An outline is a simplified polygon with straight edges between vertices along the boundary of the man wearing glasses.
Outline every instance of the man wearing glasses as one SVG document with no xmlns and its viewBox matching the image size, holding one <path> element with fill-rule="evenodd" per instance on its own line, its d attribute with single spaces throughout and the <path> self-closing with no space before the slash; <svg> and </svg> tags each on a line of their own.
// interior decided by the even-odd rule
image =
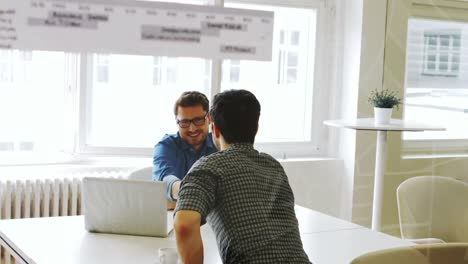
<svg viewBox="0 0 468 264">
<path fill-rule="evenodd" d="M 174 112 L 178 129 L 178 133 L 169 135 L 167 133 L 160 142 L 155 147 L 153 161 L 153 181 L 165 181 L 167 185 L 167 196 L 170 201 L 174 202 L 178 199 L 178 194 L 181 181 L 195 162 L 202 157 L 216 152 L 217 150 L 213 143 L 209 129 L 210 118 L 208 114 L 209 108 L 209 101 L 205 95 L 196 91 L 189 91 L 183 93 L 176 101 L 174 107 Z"/>
</svg>

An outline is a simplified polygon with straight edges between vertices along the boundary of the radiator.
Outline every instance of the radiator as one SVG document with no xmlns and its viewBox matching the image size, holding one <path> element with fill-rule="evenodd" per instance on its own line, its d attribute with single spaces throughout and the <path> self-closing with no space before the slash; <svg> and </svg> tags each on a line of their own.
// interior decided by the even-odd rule
<svg viewBox="0 0 468 264">
<path fill-rule="evenodd" d="M 19 181 L 14 182 L 8 181 L 4 183 L 0 183 L 0 219 L 6 219 L 25 218 L 38 217 L 61 216 L 77 215 L 81 214 L 81 180 L 75 178 L 73 179 L 53 180 Z"/>
</svg>

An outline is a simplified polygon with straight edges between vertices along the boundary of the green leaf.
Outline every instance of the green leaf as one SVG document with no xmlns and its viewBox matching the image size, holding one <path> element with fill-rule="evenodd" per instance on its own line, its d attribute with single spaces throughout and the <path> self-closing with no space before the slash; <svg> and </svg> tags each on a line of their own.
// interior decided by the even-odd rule
<svg viewBox="0 0 468 264">
<path fill-rule="evenodd" d="M 398 97 L 397 93 L 386 89 L 381 91 L 377 90 L 371 91 L 369 98 L 368 96 L 368 101 L 372 106 L 380 108 L 390 108 L 397 107 L 397 110 L 402 101 L 402 99 Z"/>
</svg>

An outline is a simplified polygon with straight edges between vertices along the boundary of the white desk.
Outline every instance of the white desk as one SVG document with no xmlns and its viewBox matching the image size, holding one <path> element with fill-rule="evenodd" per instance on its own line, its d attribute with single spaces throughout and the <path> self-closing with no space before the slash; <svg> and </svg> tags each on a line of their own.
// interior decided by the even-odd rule
<svg viewBox="0 0 468 264">
<path fill-rule="evenodd" d="M 384 176 L 387 154 L 387 132 L 390 131 L 414 131 L 412 132 L 431 130 L 432 131 L 442 131 L 446 128 L 396 119 L 391 119 L 390 124 L 382 124 L 376 125 L 373 118 L 359 118 L 361 119 L 349 120 L 330 120 L 324 121 L 324 124 L 329 126 L 347 128 L 358 130 L 366 130 L 377 131 L 376 155 L 375 166 L 374 191 L 373 196 L 372 227 L 373 230 L 380 231 L 382 223 L 382 208 L 383 198 Z"/>
<path fill-rule="evenodd" d="M 334 217 L 309 209 L 300 206 L 296 206 L 295 210 L 299 223 L 299 230 L 301 234 L 306 234 L 324 232 L 340 230 L 353 229 L 363 229 L 364 227 L 341 219 Z"/>
<path fill-rule="evenodd" d="M 73 216 L 71 217 L 58 217 L 27 219 L 5 220 L 0 221 L 0 242 L 4 247 L 8 247 L 16 252 L 27 263 L 50 264 L 72 264 L 81 263 L 92 264 L 111 263 L 115 264 L 132 263 L 147 264 L 158 263 L 158 247 L 176 247 L 174 235 L 167 238 L 160 238 L 118 235 L 89 233 L 84 230 L 84 220 L 82 216 Z M 358 255 L 375 250 L 413 244 L 403 240 L 370 230 L 361 226 L 351 223 L 307 209 L 297 206 L 296 211 L 300 226 L 301 235 L 305 250 L 314 264 L 334 264 L 347 263 Z M 205 224 L 202 228 L 202 236 L 204 243 L 205 264 L 221 263 L 214 235 L 209 226 Z"/>
<path fill-rule="evenodd" d="M 414 244 L 386 234 L 378 232 L 365 228 L 359 229 L 352 229 L 323 232 L 308 234 L 301 234 L 301 236 L 304 248 L 311 261 L 315 264 L 348 264 L 355 258 L 363 254 L 374 251 L 388 248 L 415 245 Z"/>
</svg>

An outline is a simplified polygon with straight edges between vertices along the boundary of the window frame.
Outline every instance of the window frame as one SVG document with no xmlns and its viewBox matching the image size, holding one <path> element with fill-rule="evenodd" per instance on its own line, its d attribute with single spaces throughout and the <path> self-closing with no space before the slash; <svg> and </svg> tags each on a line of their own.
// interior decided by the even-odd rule
<svg viewBox="0 0 468 264">
<path fill-rule="evenodd" d="M 312 111 L 312 118 L 310 130 L 307 130 L 311 137 L 310 141 L 286 142 L 274 142 L 256 143 L 256 147 L 260 150 L 271 154 L 277 158 L 293 158 L 316 157 L 324 156 L 327 154 L 326 145 L 326 131 L 323 125 L 323 121 L 327 119 L 328 115 L 323 109 L 328 109 L 328 101 L 322 98 L 328 98 L 328 88 L 329 82 L 327 77 L 330 71 L 329 63 L 326 59 L 329 51 L 326 47 L 327 40 L 329 36 L 329 28 L 326 27 L 329 19 L 334 19 L 330 11 L 333 7 L 320 0 L 311 1 L 297 0 L 291 1 L 286 4 L 282 1 L 276 0 L 237 0 L 232 2 L 247 4 L 266 5 L 295 8 L 306 8 L 315 9 L 317 14 L 316 27 L 316 36 L 314 45 L 315 51 L 315 55 L 312 62 L 314 64 L 311 68 L 314 72 L 309 73 L 314 76 L 313 89 L 310 89 L 307 95 L 311 97 L 312 105 L 310 111 Z M 92 55 L 85 55 L 81 54 L 80 95 L 79 125 L 80 129 L 77 151 L 79 155 L 134 156 L 144 156 L 146 157 L 153 154 L 153 148 L 102 147 L 89 145 L 86 143 L 90 130 L 90 110 L 86 104 L 91 98 L 89 89 L 93 80 Z M 210 98 L 221 90 L 222 60 L 211 60 L 212 64 L 211 75 L 211 89 Z M 317 67 L 317 65 L 327 65 L 321 67 Z"/>
<path fill-rule="evenodd" d="M 445 32 L 442 30 L 430 30 L 424 33 L 424 49 L 423 70 L 422 75 L 434 76 L 453 77 L 458 77 L 460 70 L 460 66 L 461 46 L 456 47 L 453 45 L 454 35 L 457 35 L 460 40 L 461 38 L 461 32 L 456 32 L 453 30 L 448 30 Z M 442 53 L 447 53 L 447 71 L 443 72 L 440 68 L 441 63 L 440 57 Z M 441 38 L 446 35 L 449 36 L 449 43 L 445 52 L 441 48 Z M 435 68 L 434 70 L 429 69 L 428 64 L 430 63 L 428 56 L 435 56 L 434 64 Z M 436 43 L 435 50 L 430 50 L 431 43 L 428 43 L 430 38 L 436 38 Z M 454 55 L 458 58 L 457 67 L 456 72 L 452 67 Z"/>
</svg>

